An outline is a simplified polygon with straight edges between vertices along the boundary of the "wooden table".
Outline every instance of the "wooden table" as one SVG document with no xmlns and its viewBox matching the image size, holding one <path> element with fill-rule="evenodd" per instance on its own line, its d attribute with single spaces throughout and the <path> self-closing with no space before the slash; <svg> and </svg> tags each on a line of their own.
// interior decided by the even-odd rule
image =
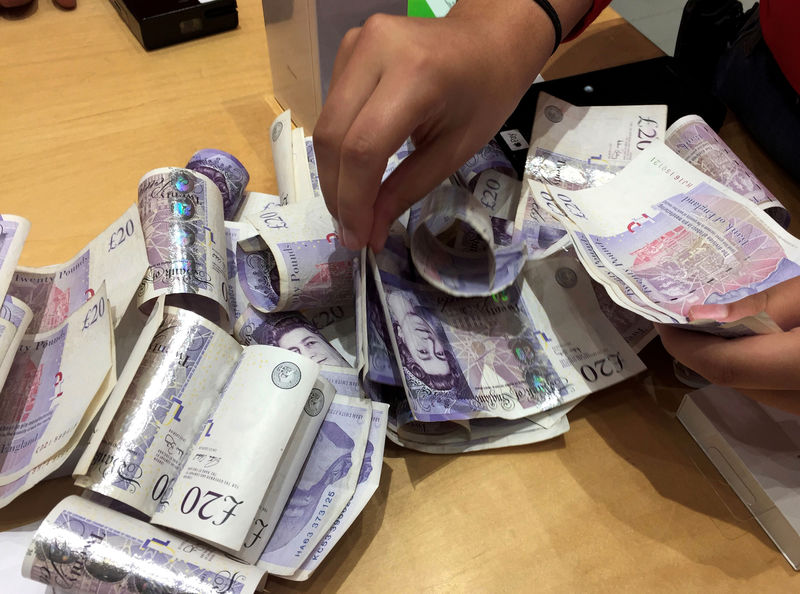
<svg viewBox="0 0 800 594">
<path fill-rule="evenodd" d="M 652 370 L 646 375 L 589 398 L 570 415 L 571 429 L 566 435 L 542 444 L 461 456 L 424 455 L 388 445 L 379 491 L 312 580 L 297 585 L 270 578 L 268 591 L 421 592 L 606 591 L 799 591 L 800 580 L 674 417 L 684 389 L 673 380 L 669 359 L 657 343 L 643 354 Z M 42 0 L 27 17 L 0 11 L 0 212 L 23 214 L 33 225 L 21 260 L 24 265 L 43 265 L 67 260 L 135 201 L 138 180 L 147 170 L 167 165 L 183 166 L 196 149 L 216 146 L 237 155 L 251 172 L 250 189 L 276 192 L 267 132 L 273 114 L 269 65 L 260 1 L 240 0 L 240 29 L 149 53 L 140 47 L 108 2 L 80 0 L 77 11 L 65 12 Z M 546 79 L 653 57 L 661 52 L 614 12 L 608 9 L 581 38 L 560 48 L 542 72 Z M 729 119 L 721 132 L 736 152 L 794 213 L 793 233 L 800 229 L 800 190 L 752 143 L 735 120 Z M 57 500 L 74 489 L 66 479 L 40 485 L 0 512 L 0 530 L 20 525 L 44 515 Z"/>
</svg>

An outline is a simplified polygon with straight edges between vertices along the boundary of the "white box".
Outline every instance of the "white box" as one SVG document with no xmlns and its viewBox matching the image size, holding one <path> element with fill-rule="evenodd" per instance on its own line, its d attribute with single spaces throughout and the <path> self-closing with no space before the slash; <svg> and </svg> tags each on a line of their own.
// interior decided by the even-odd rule
<svg viewBox="0 0 800 594">
<path fill-rule="evenodd" d="M 378 12 L 401 15 L 407 14 L 408 0 L 262 0 L 262 4 L 267 35 L 274 96 L 283 108 L 292 110 L 292 120 L 308 132 L 312 131 L 326 96 L 338 47 L 345 33 L 351 28 L 361 26 L 369 16 Z"/>
<path fill-rule="evenodd" d="M 678 418 L 733 489 L 794 569 L 800 571 L 800 417 L 758 403 L 733 390 L 712 385 L 686 395 L 678 409 Z"/>
</svg>

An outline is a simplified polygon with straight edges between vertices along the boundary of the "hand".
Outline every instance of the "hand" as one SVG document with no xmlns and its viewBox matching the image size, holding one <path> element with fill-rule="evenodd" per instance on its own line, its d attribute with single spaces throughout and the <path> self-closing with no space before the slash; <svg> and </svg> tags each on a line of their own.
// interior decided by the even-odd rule
<svg viewBox="0 0 800 594">
<path fill-rule="evenodd" d="M 352 250 L 368 244 L 378 251 L 384 244 L 390 223 L 459 167 L 496 133 L 518 102 L 552 51 L 554 36 L 552 24 L 538 5 L 530 0 L 460 0 L 444 19 L 419 19 L 381 15 L 370 17 L 362 28 L 350 30 L 344 38 L 336 58 L 329 94 L 313 134 L 322 191 L 329 209 L 340 225 L 340 238 Z M 417 148 L 382 185 L 380 180 L 388 158 L 410 135 Z M 567 32 L 592 4 L 587 0 L 561 0 L 557 5 Z"/>
<path fill-rule="evenodd" d="M 700 305 L 690 308 L 689 319 L 713 319 L 721 322 L 733 321 L 765 311 L 785 332 L 778 334 L 760 335 L 731 339 L 726 339 L 678 329 L 663 325 L 656 325 L 663 343 L 668 352 L 685 365 L 715 384 L 736 388 L 751 397 L 772 406 L 800 414 L 800 276 L 784 282 L 764 291 L 726 305 Z"/>
</svg>

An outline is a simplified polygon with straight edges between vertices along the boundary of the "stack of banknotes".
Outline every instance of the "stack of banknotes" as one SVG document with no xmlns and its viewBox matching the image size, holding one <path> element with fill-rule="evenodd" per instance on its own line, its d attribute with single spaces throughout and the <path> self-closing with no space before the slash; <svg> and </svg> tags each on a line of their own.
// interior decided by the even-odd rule
<svg viewBox="0 0 800 594">
<path fill-rule="evenodd" d="M 246 267 L 263 255 L 247 251 L 260 235 L 240 214 L 256 209 L 261 223 L 272 208 L 291 209 L 280 198 L 246 191 L 248 172 L 234 156 L 219 150 L 201 150 L 183 167 L 158 168 L 143 175 L 138 187 L 138 201 L 68 263 L 36 269 L 17 265 L 30 224 L 22 218 L 8 215 L 0 217 L 0 287 L 4 299 L 0 321 L 0 507 L 49 476 L 72 474 L 85 494 L 65 499 L 44 519 L 27 552 L 22 571 L 27 577 L 71 592 L 254 592 L 269 574 L 296 580 L 307 580 L 364 508 L 379 485 L 389 406 L 366 398 L 354 366 L 354 333 L 341 328 L 354 318 L 337 305 L 304 315 L 288 311 L 236 340 L 231 333 L 251 308 L 239 276 L 248 279 Z M 297 296 L 277 283 L 273 308 L 287 310 L 299 304 L 326 303 L 326 295 L 353 295 L 353 272 L 360 260 L 323 233 L 321 240 L 337 249 L 329 270 L 303 253 L 304 246 L 274 244 L 286 250 L 288 266 L 279 278 L 296 288 L 298 275 L 311 274 L 309 297 Z M 317 342 L 327 349 L 327 357 L 318 354 Z M 275 125 L 274 140 L 280 142 L 280 126 Z M 270 243 L 281 236 L 267 233 Z"/>
<path fill-rule="evenodd" d="M 67 264 L 36 269 L 16 266 L 29 225 L 22 218 L 3 215 L 0 224 L 0 289 L 5 296 L 0 323 L 0 462 L 0 506 L 57 470 L 73 474 L 86 494 L 63 501 L 46 519 L 28 551 L 23 572 L 34 579 L 71 591 L 131 591 L 253 592 L 267 573 L 297 580 L 307 579 L 362 510 L 379 484 L 385 436 L 400 445 L 429 453 L 456 453 L 540 442 L 568 431 L 567 413 L 588 395 L 633 377 L 645 369 L 637 354 L 655 335 L 654 321 L 727 336 L 781 331 L 765 314 L 726 324 L 687 318 L 692 304 L 729 302 L 798 274 L 800 242 L 783 230 L 789 214 L 704 121 L 693 115 L 666 127 L 666 106 L 577 107 L 541 92 L 522 180 L 494 140 L 393 224 L 384 250 L 351 252 L 342 245 L 321 193 L 313 144 L 284 112 L 270 126 L 278 196 L 247 191 L 248 173 L 235 156 L 216 150 L 199 150 L 184 167 L 154 169 L 140 179 L 137 203 Z M 415 148 L 408 140 L 387 163 L 387 177 Z"/>
</svg>

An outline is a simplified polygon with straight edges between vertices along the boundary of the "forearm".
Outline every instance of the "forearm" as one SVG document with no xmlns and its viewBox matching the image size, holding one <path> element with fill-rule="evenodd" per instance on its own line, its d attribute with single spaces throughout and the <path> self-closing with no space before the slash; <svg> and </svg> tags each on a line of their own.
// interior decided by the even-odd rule
<svg viewBox="0 0 800 594">
<path fill-rule="evenodd" d="M 554 26 L 544 9 L 535 0 L 505 0 L 501 3 L 494 0 L 459 0 L 451 10 L 447 18 L 458 19 L 465 23 L 465 29 L 482 37 L 475 42 L 486 43 L 488 60 L 493 60 L 497 68 L 507 71 L 509 87 L 505 90 L 514 93 L 524 92 L 552 52 L 555 40 Z M 594 5 L 593 0 L 551 0 L 551 4 L 558 15 L 562 30 L 562 36 L 566 37 Z"/>
</svg>

